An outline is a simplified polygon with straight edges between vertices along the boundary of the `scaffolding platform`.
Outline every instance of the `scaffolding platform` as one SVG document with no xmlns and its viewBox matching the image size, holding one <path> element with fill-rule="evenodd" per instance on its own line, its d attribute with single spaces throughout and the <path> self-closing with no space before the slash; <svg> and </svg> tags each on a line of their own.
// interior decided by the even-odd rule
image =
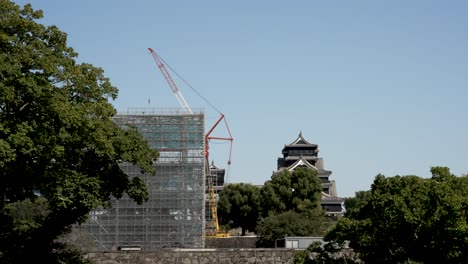
<svg viewBox="0 0 468 264">
<path fill-rule="evenodd" d="M 120 247 L 125 246 L 139 247 L 144 251 L 175 247 L 180 248 L 203 248 L 205 243 L 204 239 L 205 229 L 205 211 L 204 196 L 206 187 L 204 149 L 205 118 L 202 110 L 195 110 L 193 114 L 185 114 L 182 109 L 162 109 L 132 108 L 115 116 L 114 121 L 121 126 L 135 126 L 152 147 L 160 152 L 160 157 L 152 163 L 156 170 L 156 175 L 142 174 L 139 168 L 129 163 L 121 163 L 119 167 L 130 177 L 140 177 L 145 181 L 149 194 L 149 200 L 140 206 L 127 196 L 111 200 L 112 207 L 91 212 L 89 221 L 76 228 L 91 234 L 96 243 L 96 250 L 101 251 L 116 250 Z"/>
</svg>

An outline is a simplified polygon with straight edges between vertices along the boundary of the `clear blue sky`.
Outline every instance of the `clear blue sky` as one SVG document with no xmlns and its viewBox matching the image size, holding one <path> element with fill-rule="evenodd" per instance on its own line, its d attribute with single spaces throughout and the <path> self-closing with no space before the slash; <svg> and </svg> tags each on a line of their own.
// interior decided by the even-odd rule
<svg viewBox="0 0 468 264">
<path fill-rule="evenodd" d="M 120 89 L 119 98 L 113 103 L 118 110 L 125 110 L 129 107 L 175 107 L 179 105 L 146 49 L 151 46 L 186 80 L 225 114 L 235 139 L 229 181 L 261 184 L 271 177 L 284 144 L 292 142 L 301 130 L 306 139 L 319 145 L 326 169 L 332 170 L 340 197 L 353 196 L 355 191 L 368 189 L 378 172 L 388 176 L 413 174 L 429 178 L 429 168 L 436 165 L 447 166 L 456 174 L 468 174 L 468 1 L 462 1 L 229 1 L 89 1 L 32 1 L 33 7 L 45 11 L 44 24 L 57 26 L 69 35 L 69 44 L 80 54 L 79 60 L 103 68 L 113 84 Z M 174 78 L 190 106 L 206 109 L 208 128 L 219 116 L 180 80 Z M 222 168 L 227 160 L 228 145 L 212 143 L 211 158 Z M 16 1 L 21 5 L 29 1 Z"/>
</svg>

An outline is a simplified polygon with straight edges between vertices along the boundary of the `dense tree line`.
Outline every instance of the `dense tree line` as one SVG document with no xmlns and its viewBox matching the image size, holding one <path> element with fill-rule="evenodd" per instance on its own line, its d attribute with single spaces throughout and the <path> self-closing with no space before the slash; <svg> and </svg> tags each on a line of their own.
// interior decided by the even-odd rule
<svg viewBox="0 0 468 264">
<path fill-rule="evenodd" d="M 106 207 L 110 196 L 119 197 L 126 193 L 140 204 L 148 198 L 148 193 L 142 180 L 136 177 L 131 179 L 118 167 L 118 162 L 128 162 L 138 165 L 144 172 L 153 173 L 152 160 L 158 157 L 158 153 L 150 149 L 147 143 L 135 129 L 130 127 L 120 128 L 111 120 L 116 112 L 110 102 L 116 98 L 118 91 L 103 74 L 103 70 L 90 64 L 76 62 L 77 54 L 72 48 L 67 46 L 67 35 L 55 26 L 45 26 L 37 22 L 43 15 L 41 11 L 35 10 L 28 4 L 22 8 L 8 0 L 0 0 L 0 193 L 0 263 L 30 263 L 29 258 L 46 263 L 80 262 L 80 257 L 55 240 L 70 229 L 72 224 L 84 222 L 88 212 L 98 207 Z"/>
<path fill-rule="evenodd" d="M 448 263 L 468 263 L 468 255 L 466 249 L 468 242 L 468 176 L 458 177 L 450 173 L 449 169 L 444 167 L 432 167 L 432 178 L 424 178 L 413 175 L 388 177 L 377 175 L 370 190 L 357 192 L 355 197 L 345 199 L 346 214 L 334 225 L 326 225 L 320 206 L 320 184 L 313 170 L 300 168 L 293 172 L 281 171 L 275 174 L 260 188 L 247 187 L 256 191 L 253 202 L 246 197 L 237 200 L 238 204 L 230 203 L 230 192 L 221 193 L 220 210 L 225 202 L 239 208 L 256 208 L 252 212 L 258 212 L 257 221 L 253 221 L 254 214 L 250 216 L 249 226 L 233 221 L 234 226 L 239 226 L 251 230 L 253 222 L 258 236 L 258 247 L 272 247 L 276 239 L 288 236 L 307 236 L 324 234 L 325 246 L 318 243 L 311 245 L 308 250 L 297 254 L 295 259 L 296 263 Z M 233 216 L 225 215 L 225 220 L 243 216 L 236 212 Z M 238 185 L 234 189 L 241 189 L 248 185 Z M 326 233 L 325 227 L 332 227 Z M 228 185 L 228 189 L 234 186 Z"/>
<path fill-rule="evenodd" d="M 376 176 L 370 191 L 360 192 L 352 199 L 347 201 L 350 207 L 348 212 L 324 238 L 328 244 L 324 247 L 314 245 L 309 248 L 309 255 L 298 259 L 296 263 L 451 263 L 468 263 L 468 253 L 467 249 L 468 241 L 468 180 L 466 176 L 458 177 L 450 173 L 449 169 L 444 167 L 432 167 L 432 178 L 422 178 L 415 175 L 387 177 L 380 175 Z"/>
<path fill-rule="evenodd" d="M 267 181 L 261 188 L 248 184 L 231 184 L 226 186 L 220 194 L 218 208 L 221 224 L 228 224 L 231 228 L 240 227 L 244 235 L 246 230 L 257 233 L 259 247 L 274 247 L 275 240 L 287 236 L 313 236 L 322 235 L 330 224 L 324 216 L 324 213 L 320 205 L 322 187 L 316 170 L 300 167 L 292 172 L 286 170 L 282 170 L 272 175 L 271 180 Z"/>
</svg>

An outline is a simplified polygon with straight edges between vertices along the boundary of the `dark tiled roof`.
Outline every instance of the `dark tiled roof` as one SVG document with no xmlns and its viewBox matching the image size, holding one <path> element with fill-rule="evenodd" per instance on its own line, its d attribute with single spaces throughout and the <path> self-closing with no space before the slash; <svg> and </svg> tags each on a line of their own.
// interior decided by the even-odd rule
<svg viewBox="0 0 468 264">
<path fill-rule="evenodd" d="M 286 145 L 286 147 L 291 146 L 306 145 L 311 146 L 315 146 L 315 147 L 318 145 L 314 144 L 313 144 L 309 142 L 302 136 L 302 132 L 301 131 L 297 139 L 290 144 Z"/>
<path fill-rule="evenodd" d="M 289 156 L 284 159 L 287 160 L 299 160 L 301 157 L 305 159 L 306 160 L 317 160 L 318 158 L 319 157 L 311 156 L 304 156 L 298 155 L 300 156 Z"/>
</svg>

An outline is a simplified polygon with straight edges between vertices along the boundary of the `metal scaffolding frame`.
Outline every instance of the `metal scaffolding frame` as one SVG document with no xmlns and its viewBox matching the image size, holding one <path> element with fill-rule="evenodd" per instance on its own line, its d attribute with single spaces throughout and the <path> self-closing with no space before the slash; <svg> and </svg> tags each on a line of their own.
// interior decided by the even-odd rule
<svg viewBox="0 0 468 264">
<path fill-rule="evenodd" d="M 76 228 L 89 232 L 96 242 L 96 250 L 115 250 L 120 246 L 135 246 L 148 250 L 171 247 L 204 248 L 205 222 L 205 208 L 204 201 L 205 187 L 204 133 L 205 121 L 203 112 L 195 109 L 194 114 L 186 114 L 181 108 L 174 111 L 165 109 L 161 110 L 139 108 L 130 110 L 125 113 L 119 113 L 113 120 L 121 126 L 131 125 L 137 127 L 149 144 L 160 152 L 160 157 L 153 164 L 156 170 L 156 175 L 142 174 L 139 168 L 129 163 L 123 163 L 119 165 L 129 177 L 138 176 L 145 181 L 149 194 L 149 200 L 140 206 L 126 196 L 119 199 L 112 199 L 110 209 L 97 210 L 90 213 L 90 220 Z"/>
</svg>

